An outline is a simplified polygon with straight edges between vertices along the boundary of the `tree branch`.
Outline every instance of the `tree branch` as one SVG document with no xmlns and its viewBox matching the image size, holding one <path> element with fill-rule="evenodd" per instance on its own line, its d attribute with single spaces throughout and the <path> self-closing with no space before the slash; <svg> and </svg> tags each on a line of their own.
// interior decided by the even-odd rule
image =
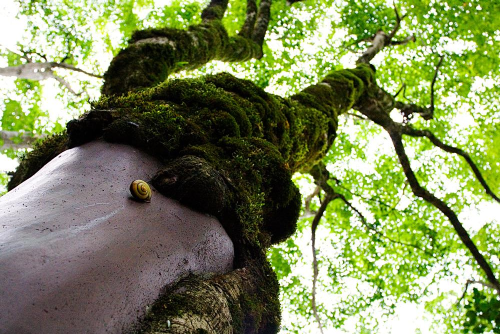
<svg viewBox="0 0 500 334">
<path fill-rule="evenodd" d="M 39 81 L 53 78 L 55 79 L 53 71 L 54 68 L 62 68 L 75 71 L 86 74 L 86 75 L 98 78 L 102 78 L 102 76 L 94 74 L 78 68 L 72 65 L 61 63 L 52 62 L 34 63 L 30 63 L 22 64 L 22 65 L 0 68 L 0 76 L 9 76 L 24 79 Z"/>
<path fill-rule="evenodd" d="M 35 141 L 41 138 L 45 138 L 45 135 L 36 135 L 34 136 L 28 133 L 17 132 L 15 131 L 0 130 L 0 138 L 3 143 L 0 147 L 0 150 L 8 149 L 11 148 L 15 150 L 21 149 L 30 148 Z"/>
<path fill-rule="evenodd" d="M 214 20 L 220 20 L 222 19 L 227 8 L 228 2 L 228 0 L 211 0 L 209 4 L 207 6 L 202 12 L 201 17 L 204 23 L 207 23 Z"/>
<path fill-rule="evenodd" d="M 470 285 L 474 284 L 478 284 L 488 288 L 496 290 L 496 287 L 493 285 L 489 283 L 483 281 L 477 280 L 472 280 L 468 279 L 466 283 L 463 294 L 462 295 L 459 299 L 456 304 L 458 306 L 465 297 L 468 289 Z"/>
<path fill-rule="evenodd" d="M 316 248 L 315 244 L 316 240 L 316 231 L 320 221 L 328 205 L 334 198 L 334 196 L 327 194 L 313 220 L 311 228 L 311 238 L 313 261 L 313 276 L 312 297 L 311 304 L 314 316 L 318 324 L 318 327 L 321 333 L 323 334 L 323 329 L 319 315 L 317 311 L 316 298 L 316 291 L 318 272 L 319 274 Z"/>
<path fill-rule="evenodd" d="M 262 47 L 265 35 L 267 31 L 268 26 L 270 19 L 270 9 L 272 0 L 261 0 L 259 7 L 259 10 L 256 21 L 252 36 L 252 40 Z"/>
<path fill-rule="evenodd" d="M 409 43 L 410 42 L 414 42 L 416 41 L 416 37 L 413 35 L 407 37 L 403 40 L 397 41 L 391 41 L 390 44 L 391 46 L 400 45 L 404 45 Z"/>
<path fill-rule="evenodd" d="M 486 275 L 488 279 L 496 289 L 498 294 L 500 295 L 500 283 L 495 276 L 491 267 L 485 258 L 479 251 L 467 232 L 459 220 L 455 212 L 444 202 L 436 197 L 420 185 L 411 167 L 409 160 L 402 143 L 402 136 L 400 131 L 393 130 L 388 131 L 391 138 L 401 165 L 412 190 L 415 195 L 423 199 L 435 207 L 445 215 L 449 220 L 460 238 L 464 244 L 469 250 L 480 267 Z"/>
<path fill-rule="evenodd" d="M 396 17 L 396 22 L 394 27 L 390 33 L 388 34 L 381 30 L 377 31 L 371 40 L 372 44 L 358 59 L 356 62 L 356 64 L 364 63 L 369 64 L 372 59 L 385 47 L 391 45 L 399 45 L 406 44 L 411 41 L 416 41 L 415 36 L 410 36 L 401 41 L 392 41 L 392 40 L 399 29 L 401 21 L 407 15 L 400 16 L 396 6 L 394 4 L 394 8 Z"/>
<path fill-rule="evenodd" d="M 443 61 L 444 57 L 445 56 L 440 56 L 440 59 L 436 67 L 433 79 L 431 83 L 431 95 L 430 106 L 429 108 L 430 110 L 432 116 L 434 112 L 434 89 L 435 83 L 437 79 L 439 69 Z"/>
<path fill-rule="evenodd" d="M 396 23 L 393 29 L 389 35 L 389 41 L 393 41 L 392 40 L 399 29 L 400 28 L 400 24 L 402 20 L 407 15 L 400 16 L 397 8 L 395 4 L 395 3 L 393 4 L 396 17 Z"/>
<path fill-rule="evenodd" d="M 123 95 L 135 90 L 149 88 L 161 83 L 171 74 L 183 70 L 193 70 L 202 66 L 213 60 L 217 60 L 225 62 L 240 62 L 262 57 L 262 42 L 259 38 L 263 40 L 269 19 L 269 13 L 270 0 L 261 0 L 260 11 L 253 32 L 252 38 L 241 36 L 229 36 L 221 21 L 227 6 L 227 0 L 212 0 L 202 13 L 203 24 L 189 26 L 187 30 L 181 30 L 169 28 L 136 31 L 132 37 L 128 47 L 122 50 L 113 59 L 104 77 L 105 81 L 102 87 L 102 94 L 107 95 Z M 182 53 L 177 49 L 182 48 Z M 260 44 L 255 41 L 259 40 Z"/>
<path fill-rule="evenodd" d="M 83 92 L 77 93 L 73 90 L 70 84 L 64 79 L 63 78 L 56 75 L 53 75 L 53 78 L 60 83 L 60 85 L 66 88 L 69 92 L 78 97 L 79 96 L 81 96 Z"/>
<path fill-rule="evenodd" d="M 440 59 L 436 67 L 432 82 L 431 81 L 431 86 L 430 107 L 420 107 L 413 103 L 407 104 L 397 101 L 394 103 L 394 107 L 400 110 L 403 116 L 405 123 L 411 118 L 413 114 L 417 113 L 426 120 L 429 120 L 433 118 L 435 108 L 434 103 L 434 89 L 440 67 L 443 61 L 444 56 L 440 56 Z M 400 91 L 394 96 L 395 97 L 398 95 Z"/>
<path fill-rule="evenodd" d="M 21 65 L 0 68 L 0 76 L 6 76 L 15 77 L 21 79 L 25 79 L 39 81 L 48 79 L 53 78 L 53 74 L 52 70 L 53 66 L 52 63 L 29 63 Z"/>
<path fill-rule="evenodd" d="M 246 38 L 250 38 L 252 35 L 255 25 L 255 23 L 257 19 L 257 8 L 256 1 L 254 0 L 247 0 L 247 4 L 245 21 L 239 33 L 239 35 Z"/>
<path fill-rule="evenodd" d="M 415 129 L 408 125 L 401 127 L 402 134 L 407 135 L 414 137 L 425 137 L 429 139 L 433 144 L 441 149 L 446 152 L 456 154 L 464 158 L 472 170 L 475 175 L 477 179 L 483 187 L 487 194 L 493 198 L 496 201 L 500 203 L 500 198 L 496 195 L 493 192 L 486 182 L 479 169 L 475 163 L 471 159 L 470 155 L 461 149 L 445 144 L 436 137 L 431 131 L 427 130 L 421 130 Z"/>
<path fill-rule="evenodd" d="M 363 214 L 347 200 L 345 196 L 337 192 L 328 184 L 329 174 L 325 166 L 321 164 L 316 166 L 311 172 L 314 178 L 316 183 L 324 190 L 326 194 L 330 196 L 333 200 L 337 198 L 341 199 L 349 208 L 357 214 L 360 219 L 362 224 L 370 231 L 376 234 L 382 238 L 387 240 L 393 243 L 408 247 L 414 248 L 430 256 L 433 256 L 433 254 L 418 246 L 413 244 L 407 243 L 397 240 L 391 238 L 379 231 L 370 224 L 367 221 Z"/>
<path fill-rule="evenodd" d="M 64 62 L 59 62 L 57 63 L 52 63 L 54 68 L 55 67 L 62 68 L 78 72 L 85 74 L 89 76 L 101 79 L 104 77 L 102 75 L 98 75 L 81 69 L 75 66 L 63 63 Z"/>
<path fill-rule="evenodd" d="M 304 213 L 302 217 L 306 217 L 313 214 L 313 213 L 310 208 L 310 205 L 312 200 L 315 196 L 319 195 L 321 188 L 318 186 L 316 186 L 313 192 L 305 198 L 304 203 Z"/>
<path fill-rule="evenodd" d="M 495 276 L 491 267 L 482 254 L 481 254 L 465 229 L 458 219 L 456 213 L 443 201 L 439 199 L 420 185 L 412 169 L 402 141 L 402 132 L 401 125 L 393 121 L 389 114 L 391 107 L 391 96 L 387 97 L 388 94 L 379 87 L 375 85 L 371 88 L 374 90 L 371 97 L 359 102 L 353 107 L 371 120 L 385 129 L 390 136 L 397 155 L 406 177 L 409 183 L 413 193 L 435 207 L 445 215 L 453 226 L 459 237 L 464 244 L 469 250 L 476 261 L 485 274 L 488 279 L 495 287 L 500 295 L 500 283 Z"/>
</svg>

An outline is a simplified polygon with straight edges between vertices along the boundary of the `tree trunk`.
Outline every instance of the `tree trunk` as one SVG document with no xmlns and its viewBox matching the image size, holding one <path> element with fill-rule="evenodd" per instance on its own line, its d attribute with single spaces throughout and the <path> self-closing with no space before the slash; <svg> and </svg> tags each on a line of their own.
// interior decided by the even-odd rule
<svg viewBox="0 0 500 334">
<path fill-rule="evenodd" d="M 34 318 L 25 325 L 32 326 L 42 319 L 48 331 L 53 332 L 62 321 L 63 332 L 73 326 L 72 332 L 101 331 L 119 332 L 126 328 L 148 333 L 275 333 L 279 330 L 280 316 L 278 281 L 266 258 L 265 251 L 268 247 L 289 237 L 295 230 L 300 207 L 300 194 L 291 180 L 292 172 L 309 170 L 324 156 L 335 138 L 338 116 L 349 109 L 364 96 L 374 80 L 371 68 L 363 64 L 356 69 L 334 72 L 321 82 L 288 99 L 270 95 L 250 82 L 223 73 L 202 78 L 163 82 L 169 73 L 184 68 L 196 68 L 210 60 L 241 61 L 261 56 L 263 39 L 269 18 L 269 1 L 261 1 L 259 9 L 249 7 L 245 24 L 240 36 L 229 38 L 220 21 L 228 1 L 213 0 L 202 14 L 203 23 L 184 32 L 166 29 L 138 32 L 133 38 L 130 46 L 115 57 L 106 74 L 102 97 L 88 113 L 68 124 L 66 133 L 49 138 L 35 148 L 20 165 L 9 184 L 9 189 L 34 176 L 0 203 L 4 217 L 9 218 L 9 240 L 3 247 L 10 249 L 20 243 L 21 235 L 16 232 L 30 230 L 36 253 L 24 258 L 15 249 L 2 261 L 10 267 L 19 258 L 24 259 L 22 270 L 36 263 L 41 269 L 36 274 L 28 275 L 21 285 L 22 289 L 31 289 L 30 297 L 17 304 L 4 323 L 4 328 L 23 328 L 24 324 L 18 316 Z M 131 253 L 119 248 L 121 237 L 112 231 L 102 234 L 95 230 L 101 226 L 120 225 L 140 217 L 141 223 L 125 230 L 135 238 L 145 232 L 142 224 L 158 224 L 158 217 L 152 207 L 171 212 L 173 204 L 161 195 L 177 200 L 183 205 L 217 218 L 232 241 L 234 248 L 233 271 L 227 273 L 227 262 L 233 253 L 213 218 L 195 219 L 186 210 L 178 219 L 188 227 L 174 229 L 174 233 L 164 236 L 161 247 L 152 252 L 151 245 L 161 230 L 151 228 L 141 240 L 147 254 L 136 253 L 142 260 L 122 263 Z M 77 220 L 75 229 L 98 237 L 125 269 L 126 275 L 109 261 L 106 251 L 91 238 L 85 245 L 84 272 L 101 274 L 75 274 L 75 264 L 64 263 L 65 248 L 76 244 L 69 238 L 53 247 L 43 243 L 45 230 L 37 237 L 32 227 L 45 228 L 44 223 L 29 215 L 37 210 L 50 212 L 50 226 L 62 235 L 71 234 L 69 217 Z M 105 145 L 101 138 L 108 142 L 132 145 L 156 159 L 157 163 L 148 162 L 149 168 L 139 171 L 142 161 L 149 161 L 144 155 L 120 157 L 118 150 L 106 148 L 106 154 L 96 150 L 79 160 L 68 159 L 66 168 L 49 176 L 45 171 L 56 169 L 75 149 Z M 205 274 L 186 276 L 188 264 L 176 271 L 183 259 L 196 257 L 187 228 L 197 232 L 201 220 L 218 237 L 210 236 L 200 246 L 206 252 L 215 256 L 205 264 L 195 261 L 193 272 Z M 159 192 L 148 205 L 127 200 L 125 193 L 126 183 L 144 177 Z M 19 271 L 12 269 L 1 292 L 12 302 L 18 297 L 8 289 L 18 280 Z M 174 241 L 189 245 L 173 260 L 157 262 L 168 254 Z M 16 207 L 14 199 L 28 203 L 17 220 L 9 213 Z M 59 277 L 44 260 L 47 252 L 54 257 L 60 271 Z M 73 291 L 71 307 L 62 307 L 68 290 Z M 143 317 L 145 308 L 163 291 L 163 296 L 157 300 Z M 41 193 L 51 194 L 40 208 Z M 92 208 L 82 217 L 76 208 Z M 50 297 L 44 295 L 47 283 L 52 287 Z M 130 279 L 139 275 L 144 279 L 131 284 Z M 29 201 L 28 191 L 33 186 L 36 192 Z M 102 275 L 109 277 L 104 285 L 99 284 Z M 99 203 L 113 203 L 104 211 Z M 139 318 L 144 319 L 139 326 L 134 326 Z M 87 173 L 85 165 L 97 174 Z M 28 197 L 16 197 L 16 192 Z M 49 203 L 57 203 L 56 210 Z M 52 159 L 49 165 L 37 172 Z"/>
<path fill-rule="evenodd" d="M 1 264 L 9 269 L 0 290 L 3 301 L 14 306 L 1 322 L 1 330 L 26 330 L 43 321 L 46 332 L 54 333 L 61 322 L 62 332 L 92 332 L 133 330 L 146 333 L 276 333 L 279 328 L 278 282 L 266 258 L 266 248 L 288 238 L 295 230 L 300 207 L 300 195 L 290 178 L 294 172 L 311 170 L 331 148 L 336 135 L 339 115 L 354 107 L 391 133 L 397 127 L 387 114 L 396 104 L 394 98 L 377 86 L 370 59 L 388 43 L 393 35 L 380 35 L 355 69 L 335 71 L 320 82 L 287 99 L 268 94 L 252 83 L 223 73 L 196 79 L 164 81 L 169 74 L 179 70 L 196 68 L 211 60 L 240 61 L 261 57 L 263 36 L 269 17 L 269 1 L 261 0 L 258 12 L 252 0 L 241 35 L 230 38 L 220 22 L 227 4 L 227 0 L 212 0 L 202 15 L 203 23 L 183 31 L 165 29 L 141 31 L 135 34 L 129 47 L 116 56 L 104 77 L 103 95 L 90 111 L 67 125 L 67 132 L 47 139 L 32 151 L 20 165 L 9 184 L 10 189 L 21 186 L 0 200 L 0 218 L 7 220 L 6 229 L 1 231 L 2 245 Z M 150 181 L 156 193 L 149 204 L 128 200 L 125 190 L 134 178 Z M 18 301 L 23 291 L 30 294 Z M 132 148 L 109 143 L 128 144 Z M 411 189 L 420 189 L 417 183 Z"/>
</svg>

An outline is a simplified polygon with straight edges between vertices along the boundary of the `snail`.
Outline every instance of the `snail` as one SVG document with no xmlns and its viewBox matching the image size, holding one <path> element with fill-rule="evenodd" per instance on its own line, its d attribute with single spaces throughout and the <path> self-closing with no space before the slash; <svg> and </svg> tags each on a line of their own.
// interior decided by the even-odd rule
<svg viewBox="0 0 500 334">
<path fill-rule="evenodd" d="M 130 187 L 130 191 L 134 198 L 140 201 L 149 202 L 151 201 L 152 192 L 150 187 L 147 182 L 146 182 L 142 180 L 135 180 L 131 183 Z"/>
</svg>

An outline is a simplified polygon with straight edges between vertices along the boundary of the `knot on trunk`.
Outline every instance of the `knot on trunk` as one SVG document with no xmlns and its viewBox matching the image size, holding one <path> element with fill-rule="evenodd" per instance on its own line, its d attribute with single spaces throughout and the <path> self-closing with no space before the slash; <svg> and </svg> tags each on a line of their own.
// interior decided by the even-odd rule
<svg viewBox="0 0 500 334">
<path fill-rule="evenodd" d="M 173 160 L 162 169 L 153 177 L 152 182 L 156 189 L 166 196 L 176 199 L 181 203 L 194 209 L 203 212 L 216 216 L 228 205 L 229 186 L 223 176 L 216 170 L 204 159 L 194 156 L 188 155 Z"/>
</svg>

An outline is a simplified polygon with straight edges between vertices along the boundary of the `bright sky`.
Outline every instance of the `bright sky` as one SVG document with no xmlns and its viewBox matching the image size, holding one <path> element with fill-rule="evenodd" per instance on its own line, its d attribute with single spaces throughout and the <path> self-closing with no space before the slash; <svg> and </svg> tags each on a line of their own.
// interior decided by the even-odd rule
<svg viewBox="0 0 500 334">
<path fill-rule="evenodd" d="M 399 306 L 396 310 L 395 315 L 388 319 L 379 333 L 396 334 L 405 333 L 422 333 L 420 334 L 430 333 L 429 328 L 430 322 L 425 319 L 425 313 L 422 305 L 406 303 Z M 26 23 L 15 18 L 17 10 L 17 6 L 13 0 L 2 0 L 0 4 L 0 31 L 5 32 L 0 35 L 0 45 L 9 49 L 16 50 L 16 42 L 22 38 L 22 32 Z M 461 215 L 465 222 L 469 222 L 468 226 L 478 228 L 477 220 L 484 222 L 496 220 L 498 209 L 497 204 L 486 203 L 483 207 L 469 210 Z M 0 154 L 0 171 L 7 171 L 12 170 L 17 166 L 17 162 Z M 45 107 L 52 110 L 63 110 L 60 103 L 53 100 L 49 101 L 43 103 L 49 103 Z M 302 242 L 302 249 L 310 249 L 309 240 L 310 236 L 306 235 L 300 242 Z M 301 268 L 296 268 L 307 276 L 311 276 L 311 268 L 308 266 Z M 5 78 L 0 77 L 0 96 L 2 93 L 1 87 L 8 84 Z M 285 323 L 292 323 L 295 319 L 290 319 L 288 314 L 283 314 Z M 279 48 L 279 41 L 275 40 L 272 44 Z M 331 334 L 346 333 L 339 331 L 330 331 Z M 329 297 L 319 295 L 317 299 L 327 298 Z M 305 257 L 311 257 L 310 253 L 305 253 Z M 313 327 L 310 333 L 317 333 Z M 346 62 L 351 62 L 353 59 L 345 59 Z M 7 65 L 0 63 L 0 67 Z M 56 84 L 53 89 L 58 90 Z M 50 105 L 53 107 L 49 108 L 50 103 L 57 103 Z M 453 41 L 448 41 L 451 46 Z M 49 87 L 49 95 L 56 95 L 50 93 Z M 460 45 L 453 47 L 463 47 Z M 164 0 L 165 3 L 170 0 Z M 2 111 L 0 110 L 0 118 Z M 360 164 L 359 168 L 363 168 Z"/>
</svg>

